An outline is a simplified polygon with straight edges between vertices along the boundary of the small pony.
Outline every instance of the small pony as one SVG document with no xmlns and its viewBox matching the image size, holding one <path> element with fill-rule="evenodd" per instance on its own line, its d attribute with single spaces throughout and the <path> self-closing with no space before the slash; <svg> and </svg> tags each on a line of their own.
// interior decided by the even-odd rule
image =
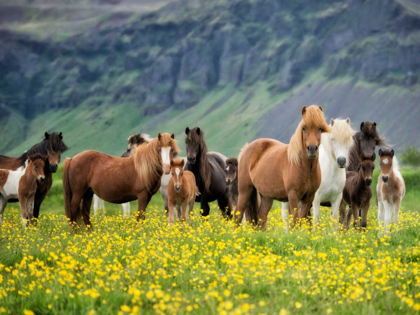
<svg viewBox="0 0 420 315">
<path fill-rule="evenodd" d="M 24 226 L 27 219 L 31 224 L 34 213 L 34 202 L 35 196 L 38 186 L 37 182 L 42 184 L 45 179 L 44 167 L 48 156 L 39 154 L 35 154 L 33 155 L 28 155 L 28 159 L 23 166 L 14 171 L 1 169 L 0 172 L 0 225 L 2 225 L 3 221 L 4 210 L 7 205 L 9 199 L 19 199 L 21 210 L 22 222 Z"/>
<path fill-rule="evenodd" d="M 323 133 L 321 137 L 321 143 L 319 151 L 319 161 L 321 169 L 321 184 L 315 195 L 313 203 L 314 213 L 314 230 L 318 222 L 319 216 L 320 205 L 328 202 L 331 204 L 333 220 L 338 221 L 338 214 L 343 191 L 346 181 L 346 172 L 345 168 L 348 161 L 349 152 L 354 143 L 353 136 L 355 132 L 351 127 L 349 117 L 345 120 L 339 119 L 331 119 L 330 124 L 331 133 Z"/>
<path fill-rule="evenodd" d="M 405 194 L 405 183 L 399 170 L 399 166 L 396 156 L 394 159 L 394 150 L 384 150 L 380 149 L 379 151 L 381 172 L 379 176 L 377 187 L 378 217 L 380 227 L 379 234 L 381 235 L 382 228 L 384 228 L 385 234 L 389 233 L 389 227 L 392 217 L 392 211 L 394 214 L 394 222 L 398 230 L 399 216 L 399 211 L 402 200 Z"/>
<path fill-rule="evenodd" d="M 357 223 L 359 220 L 359 208 L 361 211 L 361 227 L 365 228 L 367 225 L 367 215 L 369 208 L 372 195 L 371 182 L 372 184 L 372 175 L 375 167 L 374 163 L 376 156 L 375 152 L 373 155 L 367 157 L 363 153 L 361 156 L 361 161 L 358 167 L 358 172 L 347 171 L 346 176 L 346 182 L 343 193 L 343 199 L 350 208 L 346 214 L 345 229 L 348 229 L 350 222 L 351 215 L 353 214 L 354 220 L 354 226 L 357 230 Z M 344 212 L 339 214 L 344 217 Z M 346 206 L 342 208 L 339 208 L 345 210 Z"/>
<path fill-rule="evenodd" d="M 167 193 L 168 193 L 168 200 L 169 212 L 168 223 L 174 223 L 175 219 L 175 213 L 182 222 L 186 221 L 186 217 L 187 205 L 189 205 L 189 217 L 192 217 L 195 198 L 199 193 L 195 180 L 195 177 L 193 173 L 184 169 L 184 165 L 185 163 L 183 159 L 178 159 L 171 162 L 171 170 L 172 176 L 169 182 Z"/>
<path fill-rule="evenodd" d="M 234 158 L 228 158 L 226 161 L 226 166 L 225 173 L 226 183 L 232 203 L 233 207 L 237 205 L 238 195 L 239 194 L 238 189 L 238 176 L 237 178 L 238 170 L 238 159 Z"/>
</svg>

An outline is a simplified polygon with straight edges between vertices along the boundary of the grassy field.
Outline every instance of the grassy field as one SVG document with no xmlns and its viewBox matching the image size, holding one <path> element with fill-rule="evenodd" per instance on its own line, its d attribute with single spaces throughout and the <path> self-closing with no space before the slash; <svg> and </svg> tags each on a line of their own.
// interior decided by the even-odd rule
<svg viewBox="0 0 420 315">
<path fill-rule="evenodd" d="M 368 230 L 363 233 L 352 230 L 344 234 L 334 230 L 330 221 L 330 210 L 324 207 L 321 212 L 321 228 L 315 232 L 307 226 L 286 235 L 278 204 L 269 215 L 268 232 L 257 231 L 246 225 L 237 229 L 218 214 L 214 204 L 208 221 L 202 221 L 197 206 L 191 226 L 178 224 L 168 227 L 160 195 L 155 195 L 148 209 L 146 220 L 139 223 L 134 218 L 122 219 L 120 206 L 107 204 L 107 216 L 94 218 L 92 232 L 70 233 L 63 211 L 61 191 L 60 172 L 55 176 L 54 185 L 46 201 L 38 225 L 22 230 L 18 205 L 7 206 L 4 225 L 0 228 L 0 314 L 190 314 L 370 314 L 417 313 L 420 309 L 420 251 L 419 170 L 404 170 L 403 174 L 409 187 L 407 195 L 402 207 L 400 230 L 386 237 L 378 237 L 377 210 L 373 200 L 369 215 Z"/>
</svg>

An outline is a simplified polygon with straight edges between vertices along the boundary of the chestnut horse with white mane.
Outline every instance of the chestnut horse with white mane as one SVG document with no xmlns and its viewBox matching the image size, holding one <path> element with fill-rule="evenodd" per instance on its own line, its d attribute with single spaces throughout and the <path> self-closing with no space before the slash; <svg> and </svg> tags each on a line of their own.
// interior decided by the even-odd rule
<svg viewBox="0 0 420 315">
<path fill-rule="evenodd" d="M 274 199 L 290 203 L 288 215 L 293 215 L 295 223 L 298 217 L 305 218 L 311 206 L 316 192 L 320 185 L 321 179 L 321 172 L 318 160 L 318 150 L 321 140 L 321 133 L 329 132 L 329 128 L 325 121 L 323 110 L 317 106 L 313 105 L 307 108 L 302 107 L 302 119 L 288 145 L 272 139 L 257 139 L 244 148 L 239 157 L 239 171 L 238 175 L 239 195 L 235 216 L 237 223 L 241 223 L 245 209 L 248 217 L 253 218 L 257 217 L 259 222 L 253 222 L 259 224 L 262 229 L 266 228 L 267 217 Z M 258 192 L 261 196 L 261 205 L 257 208 L 257 203 L 248 202 L 252 200 L 258 200 L 255 196 Z M 301 211 L 297 211 L 300 200 L 302 204 Z"/>
<path fill-rule="evenodd" d="M 158 191 L 163 173 L 169 174 L 174 155 L 180 151 L 173 134 L 164 133 L 149 142 L 140 144 L 132 156 L 125 158 L 116 157 L 95 151 L 86 151 L 66 160 L 64 164 L 63 177 L 64 199 L 66 214 L 71 223 L 76 223 L 81 216 L 86 225 L 90 227 L 90 210 L 92 199 L 94 193 L 102 199 L 111 203 L 125 203 L 138 199 L 138 220 L 143 217 L 145 210 L 153 195 Z"/>
</svg>

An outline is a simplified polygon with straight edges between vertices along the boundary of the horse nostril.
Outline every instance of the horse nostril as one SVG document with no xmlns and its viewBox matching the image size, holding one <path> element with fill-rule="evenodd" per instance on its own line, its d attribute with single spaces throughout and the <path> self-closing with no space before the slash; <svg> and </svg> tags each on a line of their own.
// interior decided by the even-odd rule
<svg viewBox="0 0 420 315">
<path fill-rule="evenodd" d="M 372 179 L 371 178 L 367 178 L 369 179 L 366 179 L 366 184 L 369 185 L 372 183 Z"/>
<path fill-rule="evenodd" d="M 384 182 L 387 182 L 388 180 L 388 176 L 383 176 L 382 178 Z"/>
<path fill-rule="evenodd" d="M 344 166 L 346 163 L 346 158 L 342 157 L 340 157 L 337 159 L 337 163 L 341 166 Z"/>
</svg>

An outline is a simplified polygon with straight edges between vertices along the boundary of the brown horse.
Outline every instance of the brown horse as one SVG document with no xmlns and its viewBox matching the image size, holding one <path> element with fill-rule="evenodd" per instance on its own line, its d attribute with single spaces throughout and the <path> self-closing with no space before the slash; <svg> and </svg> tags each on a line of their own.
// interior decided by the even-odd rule
<svg viewBox="0 0 420 315">
<path fill-rule="evenodd" d="M 45 175 L 45 179 L 41 184 L 39 181 L 35 197 L 34 206 L 34 218 L 38 218 L 41 205 L 52 185 L 52 173 L 56 172 L 61 158 L 61 154 L 69 149 L 63 141 L 63 136 L 61 132 L 59 133 L 53 132 L 51 133 L 45 132 L 45 138 L 40 142 L 32 147 L 18 158 L 9 157 L 0 155 L 0 169 L 16 170 L 24 165 L 26 160 L 28 159 L 28 155 L 40 154 L 49 156 L 45 162 L 44 171 Z M 17 202 L 17 198 L 9 201 L 10 202 Z"/>
<path fill-rule="evenodd" d="M 376 122 L 366 121 L 368 122 L 362 122 L 360 127 L 360 131 L 353 136 L 354 142 L 349 154 L 349 162 L 346 170 L 351 171 L 358 172 L 358 169 L 362 155 L 362 154 L 366 157 L 371 157 L 375 152 L 376 146 L 389 147 L 389 144 L 387 144 L 385 139 L 379 136 L 376 128 L 377 126 Z"/>
<path fill-rule="evenodd" d="M 357 172 L 349 171 L 346 172 L 346 183 L 343 192 L 343 199 L 350 208 L 346 211 L 344 206 L 344 213 L 340 207 L 340 216 L 343 217 L 346 212 L 345 226 L 345 229 L 348 229 L 351 217 L 353 215 L 355 228 L 359 225 L 364 228 L 367 226 L 367 216 L 370 204 L 370 200 L 372 196 L 372 191 L 371 187 L 373 171 L 375 167 L 374 163 L 376 156 L 375 152 L 373 155 L 367 157 L 362 154 L 359 164 Z M 361 224 L 359 224 L 359 211 L 361 211 Z"/>
<path fill-rule="evenodd" d="M 299 217 L 306 217 L 321 181 L 321 173 L 318 158 L 318 150 L 323 132 L 329 132 L 329 128 L 325 121 L 323 109 L 314 105 L 307 108 L 302 107 L 302 119 L 288 145 L 272 139 L 257 139 L 242 149 L 239 159 L 239 172 L 238 176 L 239 188 L 239 198 L 235 218 L 239 224 L 245 211 L 249 212 L 251 217 L 258 217 L 260 227 L 265 229 L 268 215 L 274 199 L 290 203 L 288 214 L 283 216 L 288 223 L 289 214 L 294 216 L 294 222 Z M 251 199 L 258 201 L 255 197 L 257 193 L 261 194 L 261 204 L 258 210 L 257 203 L 248 203 Z M 302 201 L 302 210 L 297 212 L 299 201 Z M 285 211 L 288 205 L 285 205 L 283 211 Z M 250 208 L 246 210 L 247 204 Z"/>
<path fill-rule="evenodd" d="M 169 208 L 168 213 L 168 223 L 174 223 L 174 218 L 175 210 L 179 220 L 182 222 L 186 221 L 187 204 L 189 207 L 189 217 L 191 218 L 196 197 L 199 193 L 195 180 L 195 175 L 191 172 L 183 169 L 185 163 L 183 159 L 179 159 L 171 162 L 171 170 L 172 176 L 169 182 L 167 193 L 168 193 L 168 204 Z"/>
<path fill-rule="evenodd" d="M 151 197 L 159 190 L 162 173 L 170 173 L 170 165 L 174 154 L 180 152 L 173 134 L 162 133 L 154 139 L 137 147 L 133 155 L 126 158 L 121 158 L 94 151 L 86 151 L 66 160 L 64 164 L 63 177 L 64 198 L 66 214 L 71 223 L 76 223 L 81 216 L 86 225 L 90 227 L 90 207 L 94 193 L 102 199 L 112 203 L 125 203 L 138 199 L 138 220 L 142 218 Z"/>
<path fill-rule="evenodd" d="M 380 149 L 379 151 L 381 172 L 378 179 L 377 190 L 378 214 L 378 219 L 380 227 L 379 234 L 380 236 L 383 230 L 385 234 L 389 234 L 389 226 L 392 219 L 392 215 L 394 215 L 394 222 L 398 230 L 399 218 L 399 213 L 401 202 L 405 194 L 406 189 L 404 180 L 400 171 L 398 161 L 394 154 L 394 150 L 384 150 Z"/>
<path fill-rule="evenodd" d="M 38 182 L 42 183 L 45 179 L 44 168 L 47 157 L 40 154 L 28 155 L 28 159 L 23 166 L 14 171 L 8 170 L 0 169 L 0 226 L 3 221 L 3 213 L 8 201 L 12 199 L 17 199 L 20 201 L 22 221 L 24 225 L 27 219 L 31 224 L 33 216 L 34 200 Z"/>
</svg>

